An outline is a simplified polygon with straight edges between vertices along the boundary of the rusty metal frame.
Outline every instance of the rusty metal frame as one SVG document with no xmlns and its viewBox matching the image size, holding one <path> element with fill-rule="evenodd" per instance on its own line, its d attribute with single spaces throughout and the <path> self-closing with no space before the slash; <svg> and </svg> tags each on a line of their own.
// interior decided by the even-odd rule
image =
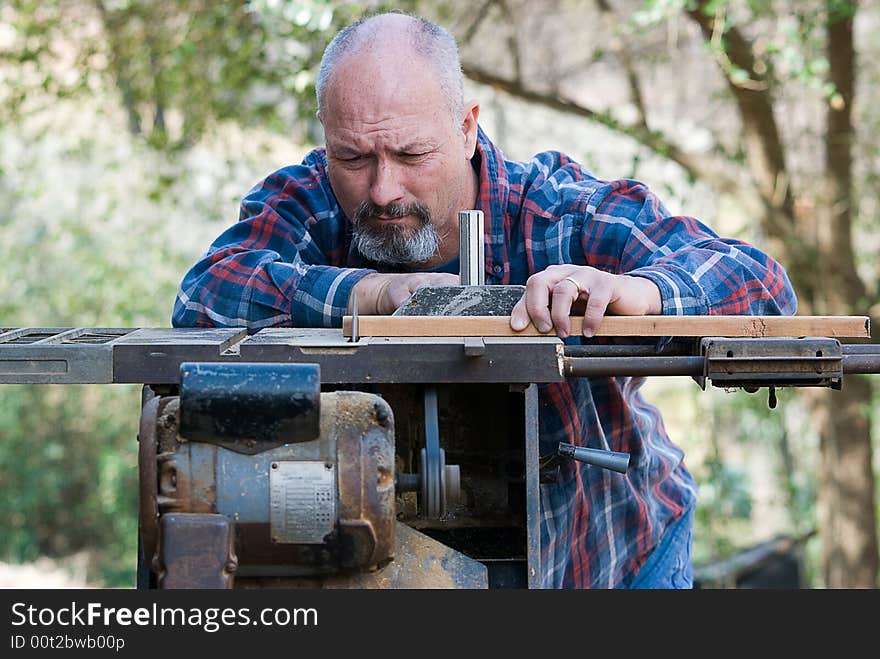
<svg viewBox="0 0 880 659">
<path fill-rule="evenodd" d="M 234 576 L 238 566 L 238 561 L 235 553 L 233 526 L 228 517 L 221 514 L 197 513 L 165 513 L 160 520 L 160 549 L 158 557 L 158 585 L 160 589 L 231 589 L 234 584 Z"/>
</svg>

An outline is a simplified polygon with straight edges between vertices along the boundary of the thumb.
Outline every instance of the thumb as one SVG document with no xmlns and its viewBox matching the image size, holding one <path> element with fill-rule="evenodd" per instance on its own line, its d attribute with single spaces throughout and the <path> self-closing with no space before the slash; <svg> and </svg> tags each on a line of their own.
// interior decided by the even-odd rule
<svg viewBox="0 0 880 659">
<path fill-rule="evenodd" d="M 522 331 L 527 327 L 530 321 L 525 305 L 525 295 L 523 295 L 513 308 L 510 319 L 510 326 L 515 331 Z"/>
</svg>

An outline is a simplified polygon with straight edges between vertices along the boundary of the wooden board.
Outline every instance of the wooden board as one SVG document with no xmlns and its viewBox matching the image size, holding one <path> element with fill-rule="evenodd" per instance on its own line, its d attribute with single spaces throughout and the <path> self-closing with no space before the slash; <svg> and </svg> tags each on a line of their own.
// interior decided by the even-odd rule
<svg viewBox="0 0 880 659">
<path fill-rule="evenodd" d="M 796 337 L 805 336 L 843 338 L 870 338 L 870 319 L 865 316 L 658 316 L 606 316 L 601 322 L 597 336 L 665 336 L 688 337 L 720 336 L 729 337 Z M 358 316 L 359 336 L 409 337 L 430 336 L 554 336 L 556 331 L 541 333 L 531 324 L 521 332 L 511 330 L 508 316 L 463 316 L 447 317 L 425 316 Z M 580 335 L 583 318 L 572 316 L 571 321 L 571 335 Z M 351 337 L 351 315 L 343 318 L 343 334 Z"/>
</svg>

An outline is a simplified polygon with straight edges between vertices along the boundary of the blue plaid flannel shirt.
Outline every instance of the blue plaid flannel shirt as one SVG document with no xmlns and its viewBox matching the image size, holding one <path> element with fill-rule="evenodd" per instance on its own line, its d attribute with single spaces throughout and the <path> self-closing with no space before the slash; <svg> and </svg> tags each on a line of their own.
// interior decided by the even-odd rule
<svg viewBox="0 0 880 659">
<path fill-rule="evenodd" d="M 797 299 L 784 269 L 761 251 L 741 241 L 721 238 L 694 218 L 671 215 L 644 184 L 631 180 L 601 181 L 561 152 L 542 152 L 528 162 L 508 161 L 480 129 L 474 163 L 481 183 L 477 205 L 486 215 L 486 284 L 524 284 L 529 276 L 554 264 L 570 263 L 649 278 L 661 289 L 664 315 L 740 314 L 767 315 L 795 313 Z M 541 485 L 543 586 L 547 587 L 628 587 L 669 524 L 696 505 L 697 487 L 683 461 L 683 451 L 669 440 L 659 412 L 640 395 L 641 377 L 571 378 L 540 387 L 540 440 L 547 452 L 559 442 L 631 453 L 631 466 L 626 476 L 573 461 L 564 467 L 559 484 Z M 255 186 L 242 200 L 240 220 L 221 234 L 183 279 L 173 310 L 173 326 L 246 326 L 252 330 L 271 326 L 340 327 L 352 288 L 360 278 L 379 269 L 351 249 L 349 226 L 329 183 L 324 149 L 311 151 L 300 165 L 284 167 Z"/>
</svg>

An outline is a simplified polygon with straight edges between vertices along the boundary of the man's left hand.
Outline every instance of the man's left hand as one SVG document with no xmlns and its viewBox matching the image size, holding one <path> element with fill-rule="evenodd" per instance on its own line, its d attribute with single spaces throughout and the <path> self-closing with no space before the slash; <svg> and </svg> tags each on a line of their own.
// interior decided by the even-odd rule
<svg viewBox="0 0 880 659">
<path fill-rule="evenodd" d="M 533 274 L 527 281 L 525 294 L 516 304 L 511 314 L 510 326 L 514 331 L 525 330 L 530 320 L 540 332 L 549 332 L 554 326 L 558 336 L 564 339 L 570 335 L 570 324 L 569 315 L 584 312 L 583 335 L 591 338 L 597 331 L 605 312 L 618 315 L 643 315 L 660 314 L 662 310 L 662 300 L 659 288 L 649 279 L 636 276 L 611 274 L 588 266 L 565 265 L 552 265 L 540 273 Z"/>
</svg>

